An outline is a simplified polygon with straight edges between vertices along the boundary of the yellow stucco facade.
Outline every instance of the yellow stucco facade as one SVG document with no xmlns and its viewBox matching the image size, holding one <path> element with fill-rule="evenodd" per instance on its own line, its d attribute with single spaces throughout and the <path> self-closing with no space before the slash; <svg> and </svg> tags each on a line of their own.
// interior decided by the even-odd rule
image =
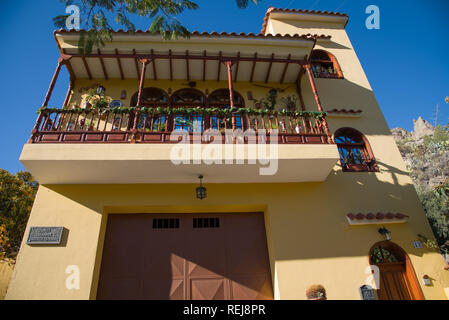
<svg viewBox="0 0 449 320">
<path fill-rule="evenodd" d="M 120 183 L 102 184 L 46 184 L 40 186 L 27 227 L 26 236 L 31 226 L 62 226 L 67 230 L 61 245 L 29 246 L 23 241 L 6 299 L 96 299 L 107 220 L 110 215 L 121 213 L 208 213 L 263 212 L 274 295 L 274 299 L 306 299 L 305 291 L 312 283 L 325 286 L 329 299 L 360 299 L 359 287 L 365 284 L 369 275 L 369 249 L 384 238 L 377 232 L 380 225 L 349 225 L 346 215 L 352 213 L 400 212 L 409 216 L 407 223 L 385 224 L 391 232 L 392 240 L 408 254 L 425 299 L 448 299 L 449 271 L 444 270 L 444 260 L 440 254 L 427 248 L 414 248 L 413 241 L 418 240 L 418 233 L 433 239 L 431 230 L 406 168 L 369 83 L 344 28 L 346 23 L 325 18 L 313 19 L 313 15 L 289 14 L 269 17 L 265 33 L 280 34 L 323 34 L 331 36 L 331 40 L 316 41 L 315 49 L 322 49 L 336 56 L 345 79 L 314 79 L 324 109 L 362 109 L 361 117 L 328 115 L 327 120 L 331 133 L 342 127 L 352 127 L 363 133 L 369 142 L 380 172 L 343 172 L 337 161 L 325 180 L 316 182 L 212 183 L 204 182 L 209 196 L 201 201 L 195 198 L 196 179 L 189 183 L 149 183 L 127 184 Z M 139 80 L 101 79 L 95 77 L 91 80 L 79 78 L 76 82 L 68 106 L 81 105 L 86 94 L 78 89 L 98 83 L 107 88 L 107 95 L 118 100 L 124 89 L 128 94 L 122 105 L 129 105 L 131 97 L 138 90 Z M 279 96 L 296 95 L 296 83 L 234 82 L 234 89 L 244 95 L 246 105 L 252 107 L 253 101 L 246 100 L 246 92 L 250 90 L 255 98 L 263 97 L 268 89 L 253 84 L 288 87 Z M 144 87 L 158 87 L 173 92 L 186 86 L 186 80 L 147 79 Z M 310 83 L 304 79 L 300 82 L 306 110 L 316 111 L 316 106 Z M 67 289 L 67 266 L 79 266 L 80 278 L 79 289 Z M 21 161 L 39 159 L 38 155 L 57 147 L 50 144 L 32 146 L 41 150 L 24 150 Z M 196 89 L 204 92 L 227 87 L 226 81 L 197 81 Z M 89 152 L 83 153 L 82 146 L 73 145 L 79 152 L 77 160 L 99 161 L 92 152 L 96 147 L 89 144 Z M 131 162 L 126 150 L 138 145 L 115 146 L 118 161 Z M 217 41 L 206 45 L 189 44 L 191 50 L 212 50 L 221 44 Z M 421 278 L 425 274 L 431 278 L 431 286 L 424 285 Z M 293 43 L 279 50 L 289 52 L 296 47 Z M 274 47 L 267 41 L 265 51 L 271 53 Z M 163 42 L 152 47 L 156 50 L 167 44 Z M 336 149 L 325 154 L 336 156 Z M 188 46 L 181 43 L 183 49 Z"/>
</svg>

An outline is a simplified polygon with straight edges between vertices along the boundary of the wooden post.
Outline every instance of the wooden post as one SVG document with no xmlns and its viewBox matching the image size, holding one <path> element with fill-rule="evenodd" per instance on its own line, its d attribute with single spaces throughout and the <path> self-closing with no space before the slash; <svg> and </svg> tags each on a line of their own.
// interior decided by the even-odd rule
<svg viewBox="0 0 449 320">
<path fill-rule="evenodd" d="M 59 74 L 62 66 L 64 64 L 64 60 L 62 57 L 58 59 L 58 63 L 57 67 L 55 71 L 48 90 L 45 97 L 44 101 L 42 105 L 42 108 L 46 108 L 50 99 L 52 92 L 54 88 Z"/>
<path fill-rule="evenodd" d="M 68 90 L 66 96 L 63 106 L 63 110 L 64 109 L 66 108 L 69 101 L 71 97 L 73 88 L 74 88 L 74 80 L 71 79 L 70 81 Z"/>
<path fill-rule="evenodd" d="M 234 107 L 233 91 L 232 74 L 231 68 L 233 63 L 232 61 L 225 61 L 225 64 L 227 68 L 228 82 L 230 98 L 230 106 L 231 108 Z"/>
<path fill-rule="evenodd" d="M 146 68 L 147 64 L 151 61 L 148 59 L 143 59 L 139 61 L 142 63 L 142 68 L 140 80 L 140 84 L 138 94 L 137 106 L 139 107 L 141 102 L 141 97 L 144 86 L 145 76 Z"/>
<path fill-rule="evenodd" d="M 304 66 L 308 74 L 308 77 L 311 85 L 315 100 L 317 105 L 318 111 L 323 112 L 323 110 L 318 94 L 315 83 L 313 77 L 310 64 L 309 64 L 304 65 Z"/>
<path fill-rule="evenodd" d="M 323 112 L 323 110 L 319 97 L 316 86 L 314 80 L 310 64 L 305 64 L 304 66 L 307 72 L 309 80 L 311 85 L 315 100 L 317 105 L 318 111 Z M 322 119 L 323 123 L 325 132 L 328 138 L 328 142 L 332 144 L 332 139 L 331 135 L 329 131 L 327 122 L 325 118 Z"/>
<path fill-rule="evenodd" d="M 142 92 L 144 88 L 145 75 L 146 71 L 146 68 L 147 64 L 151 61 L 148 59 L 141 59 L 140 61 L 142 64 L 142 68 L 140 80 L 136 110 L 135 109 L 134 115 L 131 139 L 131 143 L 136 143 L 137 129 L 139 114 L 139 108 L 141 104 L 142 96 Z"/>
</svg>

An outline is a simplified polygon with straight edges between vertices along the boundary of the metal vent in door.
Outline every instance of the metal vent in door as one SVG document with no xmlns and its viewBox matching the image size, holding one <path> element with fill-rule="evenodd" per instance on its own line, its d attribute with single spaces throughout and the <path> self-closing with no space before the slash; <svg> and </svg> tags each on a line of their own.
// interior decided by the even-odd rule
<svg viewBox="0 0 449 320">
<path fill-rule="evenodd" d="M 219 218 L 193 218 L 193 228 L 218 228 L 220 227 L 220 223 Z"/>
<path fill-rule="evenodd" d="M 179 218 L 154 218 L 152 228 L 155 229 L 178 229 L 179 227 Z"/>
</svg>

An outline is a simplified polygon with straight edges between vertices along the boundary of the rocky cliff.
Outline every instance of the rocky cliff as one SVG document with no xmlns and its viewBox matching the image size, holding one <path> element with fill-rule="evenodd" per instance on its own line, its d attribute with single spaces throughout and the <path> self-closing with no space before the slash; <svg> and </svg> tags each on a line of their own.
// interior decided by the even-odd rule
<svg viewBox="0 0 449 320">
<path fill-rule="evenodd" d="M 391 130 L 394 137 L 416 187 L 424 190 L 428 190 L 433 188 L 441 182 L 446 181 L 449 176 L 449 131 L 447 127 L 435 127 L 425 120 L 420 117 L 414 121 L 414 130 L 409 132 L 401 128 L 395 128 Z"/>
</svg>

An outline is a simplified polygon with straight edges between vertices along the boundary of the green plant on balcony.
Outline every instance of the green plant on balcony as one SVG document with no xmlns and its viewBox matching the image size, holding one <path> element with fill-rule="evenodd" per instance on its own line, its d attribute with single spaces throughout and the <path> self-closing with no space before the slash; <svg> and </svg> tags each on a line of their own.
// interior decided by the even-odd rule
<svg viewBox="0 0 449 320">
<path fill-rule="evenodd" d="M 297 104 L 298 98 L 295 96 L 294 96 L 288 95 L 290 96 L 282 97 L 281 97 L 280 101 L 282 106 L 287 110 L 292 112 L 297 110 Z"/>
<path fill-rule="evenodd" d="M 98 94 L 96 89 L 93 88 L 89 90 L 87 95 L 86 100 L 89 104 L 91 104 L 92 108 L 100 112 L 105 110 L 109 105 L 109 103 L 113 100 L 110 97 L 101 95 Z"/>
</svg>

